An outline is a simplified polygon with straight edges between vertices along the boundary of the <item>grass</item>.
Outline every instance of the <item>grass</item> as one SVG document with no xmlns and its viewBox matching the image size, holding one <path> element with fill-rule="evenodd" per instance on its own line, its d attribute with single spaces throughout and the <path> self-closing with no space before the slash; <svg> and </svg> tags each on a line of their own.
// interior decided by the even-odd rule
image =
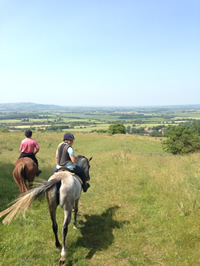
<svg viewBox="0 0 200 266">
<path fill-rule="evenodd" d="M 76 133 L 74 147 L 76 154 L 82 154 L 88 157 L 93 156 L 91 163 L 91 188 L 81 196 L 78 218 L 79 230 L 73 230 L 71 223 L 67 238 L 67 265 L 199 265 L 200 233 L 199 223 L 200 213 L 200 174 L 199 154 L 193 154 L 185 156 L 173 156 L 163 152 L 160 139 L 156 139 L 148 137 L 123 135 L 113 135 Z M 32 208 L 27 212 L 25 221 L 20 215 L 8 226 L 0 225 L 1 236 L 0 241 L 0 265 L 57 265 L 61 252 L 54 247 L 54 238 L 45 197 L 41 196 L 38 201 L 34 202 Z M 18 152 L 20 142 L 23 137 L 21 133 L 0 133 L 1 152 L 0 157 L 1 165 L 0 180 L 1 184 L 0 191 L 0 210 L 5 209 L 8 203 L 15 199 L 18 194 L 18 189 L 12 178 L 12 172 Z M 41 177 L 46 179 L 51 175 L 55 162 L 55 151 L 58 143 L 62 141 L 62 133 L 38 133 L 33 134 L 34 138 L 38 140 L 41 150 L 38 154 L 39 163 L 43 172 Z M 63 218 L 63 210 L 59 207 L 57 216 L 60 233 L 62 228 Z M 7 148 L 12 147 L 12 151 Z"/>
</svg>

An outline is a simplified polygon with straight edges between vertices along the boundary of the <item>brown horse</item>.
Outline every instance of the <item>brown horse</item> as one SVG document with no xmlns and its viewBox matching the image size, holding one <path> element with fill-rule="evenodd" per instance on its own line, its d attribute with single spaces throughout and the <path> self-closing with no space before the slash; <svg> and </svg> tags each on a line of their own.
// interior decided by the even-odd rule
<svg viewBox="0 0 200 266">
<path fill-rule="evenodd" d="M 18 186 L 21 194 L 25 192 L 32 187 L 33 181 L 38 170 L 38 168 L 36 164 L 31 158 L 26 157 L 18 159 L 15 165 L 15 167 L 13 171 L 13 175 L 14 179 Z M 28 181 L 28 186 L 27 188 L 26 181 Z"/>
</svg>

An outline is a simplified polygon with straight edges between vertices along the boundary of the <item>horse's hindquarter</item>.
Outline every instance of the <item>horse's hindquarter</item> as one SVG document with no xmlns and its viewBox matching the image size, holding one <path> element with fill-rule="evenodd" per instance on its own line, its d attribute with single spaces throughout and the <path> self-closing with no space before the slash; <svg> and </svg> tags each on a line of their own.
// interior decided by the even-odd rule
<svg viewBox="0 0 200 266">
<path fill-rule="evenodd" d="M 13 171 L 13 177 L 19 188 L 21 194 L 22 193 L 28 190 L 27 189 L 26 180 L 29 182 L 28 187 L 29 189 L 32 185 L 32 183 L 37 172 L 38 167 L 37 166 L 35 162 L 30 158 L 25 157 L 23 158 L 18 159 L 15 165 L 15 167 Z"/>
<path fill-rule="evenodd" d="M 80 183 L 76 178 L 74 175 L 71 174 L 61 180 L 60 195 L 60 205 L 62 206 L 66 203 L 71 203 L 74 207 L 74 204 L 75 200 L 79 199 L 81 194 L 81 189 L 82 187 Z"/>
<path fill-rule="evenodd" d="M 34 161 L 31 158 L 26 157 L 18 159 L 15 165 L 15 169 L 13 170 L 19 171 L 21 172 L 22 170 L 25 171 L 25 174 L 28 178 L 29 176 L 29 179 L 33 180 L 33 179 L 37 172 L 38 167 L 37 166 Z"/>
<path fill-rule="evenodd" d="M 62 208 L 65 205 L 72 206 L 73 208 L 75 200 L 79 199 L 80 198 L 82 186 L 76 177 L 69 172 L 65 171 L 66 172 L 59 172 L 50 177 L 49 180 L 58 178 L 59 179 L 61 180 L 61 184 L 59 192 L 59 203 Z"/>
<path fill-rule="evenodd" d="M 75 200 L 79 199 L 81 195 L 82 187 L 82 185 L 78 179 L 79 177 L 77 179 L 75 175 L 72 175 L 72 176 L 74 180 L 74 184 L 76 188 L 75 191 Z"/>
</svg>

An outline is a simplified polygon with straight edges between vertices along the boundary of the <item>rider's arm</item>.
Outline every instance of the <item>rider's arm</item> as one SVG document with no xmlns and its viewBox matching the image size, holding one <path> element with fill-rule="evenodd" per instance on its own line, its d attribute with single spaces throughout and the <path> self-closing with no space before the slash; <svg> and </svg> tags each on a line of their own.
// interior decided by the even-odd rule
<svg viewBox="0 0 200 266">
<path fill-rule="evenodd" d="M 35 149 L 37 150 L 34 152 L 34 154 L 35 156 L 37 152 L 38 154 L 39 150 Z"/>
<path fill-rule="evenodd" d="M 68 148 L 68 153 L 71 160 L 73 164 L 77 164 L 76 158 L 74 152 L 73 148 L 71 147 Z"/>
<path fill-rule="evenodd" d="M 33 154 L 35 155 L 39 152 L 40 148 L 37 142 L 34 140 L 33 144 L 34 142 L 34 150 Z"/>
<path fill-rule="evenodd" d="M 69 156 L 73 164 L 77 164 L 77 162 L 75 156 Z"/>
</svg>

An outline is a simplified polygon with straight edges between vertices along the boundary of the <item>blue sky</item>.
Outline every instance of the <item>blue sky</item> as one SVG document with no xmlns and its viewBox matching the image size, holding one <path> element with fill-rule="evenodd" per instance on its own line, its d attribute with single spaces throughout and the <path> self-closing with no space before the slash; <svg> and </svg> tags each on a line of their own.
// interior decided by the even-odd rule
<svg viewBox="0 0 200 266">
<path fill-rule="evenodd" d="M 1 94 L 0 103 L 21 102 L 30 102 L 46 104 L 55 104 L 67 106 L 150 106 L 200 104 L 200 0 L 172 0 L 100 0 L 59 0 L 55 1 L 33 0 L 0 0 L 0 84 Z"/>
</svg>

